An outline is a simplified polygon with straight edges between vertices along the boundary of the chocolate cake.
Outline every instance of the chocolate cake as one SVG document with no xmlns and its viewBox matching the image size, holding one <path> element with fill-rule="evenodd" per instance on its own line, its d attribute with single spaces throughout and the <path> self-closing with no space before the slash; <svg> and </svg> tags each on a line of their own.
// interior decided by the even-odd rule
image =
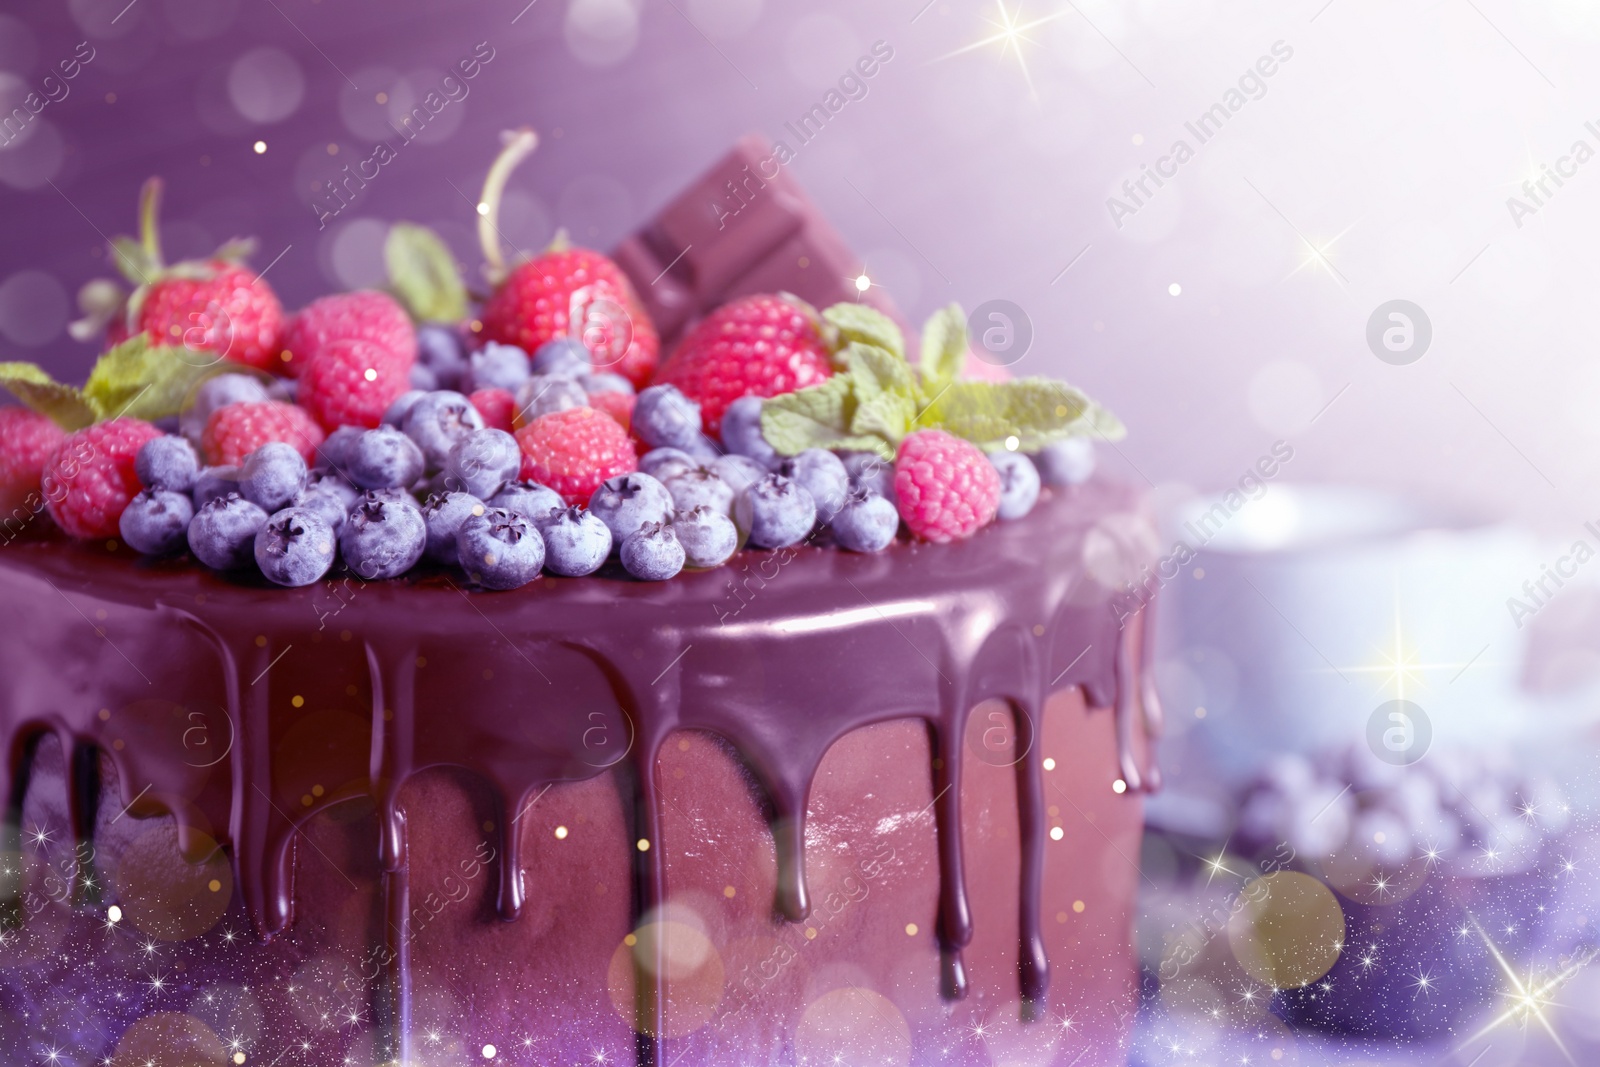
<svg viewBox="0 0 1600 1067">
<path fill-rule="evenodd" d="M 990 528 L 958 546 L 898 546 L 877 557 L 815 549 L 742 553 L 733 566 L 656 585 L 594 578 L 544 581 L 528 596 L 471 598 L 443 574 L 397 583 L 331 582 L 292 592 L 221 579 L 185 562 L 135 563 L 125 550 L 26 538 L 0 554 L 0 601 L 13 626 L 1 646 L 9 917 L 0 982 L 0 1044 L 11 1063 L 52 1047 L 122 1065 L 140 1049 L 182 1039 L 262 1063 L 480 1063 L 488 1046 L 508 1062 L 796 1062 L 796 1049 L 903 1050 L 896 1062 L 984 1062 L 973 1029 L 1057 1049 L 1059 1062 L 1114 1063 L 1135 989 L 1130 937 L 1143 765 L 1139 618 L 1120 631 L 1108 606 L 1135 518 L 1129 493 L 1100 482 L 1050 495 L 1027 520 Z"/>
</svg>

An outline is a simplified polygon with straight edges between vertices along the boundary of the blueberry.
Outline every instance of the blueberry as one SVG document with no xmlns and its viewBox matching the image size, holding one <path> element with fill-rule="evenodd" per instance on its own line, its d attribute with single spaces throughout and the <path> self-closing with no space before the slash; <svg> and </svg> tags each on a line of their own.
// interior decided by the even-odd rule
<svg viewBox="0 0 1600 1067">
<path fill-rule="evenodd" d="M 639 393 L 631 421 L 632 430 L 642 440 L 653 447 L 671 447 L 688 448 L 701 433 L 702 424 L 700 408 L 673 385 L 662 384 L 648 387 Z"/>
<path fill-rule="evenodd" d="M 421 510 L 415 506 L 375 499 L 370 494 L 352 512 L 338 536 L 339 548 L 348 566 L 366 580 L 392 578 L 402 575 L 418 562 L 426 546 L 426 526 Z"/>
<path fill-rule="evenodd" d="M 381 426 L 364 432 L 351 449 L 345 473 L 356 486 L 365 489 L 409 487 L 423 475 L 424 460 L 422 451 L 412 439 L 392 426 Z"/>
<path fill-rule="evenodd" d="M 318 469 L 331 469 L 348 478 L 347 472 L 355 445 L 362 435 L 367 432 L 365 428 L 356 426 L 341 426 L 328 435 L 321 445 L 317 447 L 314 467 Z"/>
<path fill-rule="evenodd" d="M 454 326 L 438 323 L 427 323 L 418 327 L 416 334 L 418 349 L 418 363 L 432 372 L 440 387 L 454 389 L 460 387 L 467 368 L 467 360 L 460 332 Z"/>
<path fill-rule="evenodd" d="M 412 390 L 427 392 L 436 390 L 440 388 L 440 383 L 437 374 L 430 368 L 420 362 L 415 362 L 408 371 L 408 383 Z"/>
<path fill-rule="evenodd" d="M 574 408 L 588 406 L 588 395 L 575 378 L 551 374 L 539 374 L 529 378 L 519 386 L 515 394 L 516 409 L 519 420 L 524 424 L 544 415 Z"/>
<path fill-rule="evenodd" d="M 426 529 L 425 555 L 430 559 L 447 564 L 458 563 L 456 540 L 461 527 L 468 519 L 485 514 L 490 509 L 481 499 L 466 492 L 447 492 L 430 496 L 422 506 Z"/>
<path fill-rule="evenodd" d="M 1043 484 L 1051 486 L 1063 486 L 1081 484 L 1089 479 L 1095 468 L 1095 456 L 1092 439 L 1085 437 L 1074 437 L 1048 444 L 1032 458 L 1040 473 Z"/>
<path fill-rule="evenodd" d="M 646 524 L 668 522 L 673 509 L 672 496 L 660 481 L 646 474 L 636 472 L 611 478 L 596 488 L 589 502 L 589 511 L 597 516 L 610 530 L 616 543 L 620 544 L 626 537 Z"/>
<path fill-rule="evenodd" d="M 399 507 L 409 507 L 421 513 L 421 503 L 407 490 L 396 486 L 378 489 L 368 490 L 360 495 L 355 503 L 349 509 L 352 513 L 364 505 L 378 503 Z"/>
<path fill-rule="evenodd" d="M 248 566 L 254 560 L 254 542 L 256 535 L 267 520 L 267 513 L 235 492 L 208 502 L 198 509 L 188 527 L 187 538 L 191 551 L 203 564 L 218 570 L 233 570 Z"/>
<path fill-rule="evenodd" d="M 248 374 L 226 373 L 208 379 L 196 389 L 192 404 L 180 415 L 180 427 L 184 435 L 193 440 L 199 439 L 211 414 L 220 408 L 232 403 L 264 401 L 268 399 L 267 390 L 260 380 Z"/>
<path fill-rule="evenodd" d="M 657 581 L 670 579 L 681 571 L 686 561 L 686 553 L 670 525 L 663 522 L 650 522 L 640 527 L 622 541 L 620 552 L 621 561 L 628 573 L 639 579 Z"/>
<path fill-rule="evenodd" d="M 780 472 L 796 481 L 810 493 L 817 508 L 819 522 L 828 523 L 845 503 L 850 487 L 848 474 L 844 465 L 833 453 L 821 448 L 811 448 L 783 460 L 779 468 Z"/>
<path fill-rule="evenodd" d="M 767 474 L 760 480 L 748 485 L 735 499 L 735 518 L 741 528 L 747 531 L 751 543 L 762 548 L 782 548 L 798 543 L 812 530 L 816 522 L 816 506 L 809 492 L 795 481 L 779 474 Z"/>
<path fill-rule="evenodd" d="M 571 338 L 560 337 L 551 339 L 539 347 L 532 356 L 531 369 L 534 374 L 557 374 L 571 376 L 590 373 L 592 369 L 590 353 L 582 343 Z"/>
<path fill-rule="evenodd" d="M 894 487 L 894 464 L 873 452 L 851 452 L 842 455 L 842 461 L 849 475 L 852 487 L 874 491 L 894 503 L 896 499 Z"/>
<path fill-rule="evenodd" d="M 726 409 L 722 418 L 720 434 L 723 444 L 730 452 L 750 458 L 768 468 L 775 466 L 779 458 L 774 450 L 767 442 L 761 432 L 761 416 L 764 402 L 761 397 L 751 395 L 736 399 Z"/>
<path fill-rule="evenodd" d="M 553 490 L 534 481 L 520 481 L 508 485 L 490 498 L 488 502 L 491 507 L 504 509 L 520 515 L 539 528 L 551 518 L 553 512 L 567 507 L 563 498 Z"/>
<path fill-rule="evenodd" d="M 1026 516 L 1034 507 L 1040 494 L 1041 478 L 1038 470 L 1027 456 L 1017 452 L 1000 451 L 989 454 L 989 459 L 999 474 L 1001 487 L 998 509 L 998 517 L 1003 520 L 1015 520 Z"/>
<path fill-rule="evenodd" d="M 333 490 L 321 487 L 304 489 L 294 500 L 292 507 L 313 512 L 325 522 L 335 534 L 342 528 L 348 516 L 349 506 L 341 496 Z"/>
<path fill-rule="evenodd" d="M 135 461 L 135 471 L 140 482 L 146 489 L 157 489 L 189 493 L 199 470 L 199 461 L 192 445 L 184 438 L 172 434 L 149 439 L 138 451 Z"/>
<path fill-rule="evenodd" d="M 713 462 L 724 455 L 724 450 L 704 434 L 700 433 L 682 447 L 696 462 L 703 464 Z"/>
<path fill-rule="evenodd" d="M 470 433 L 453 446 L 445 462 L 446 486 L 450 489 L 465 492 L 486 500 L 498 493 L 505 484 L 516 479 L 520 469 L 522 458 L 519 445 L 511 434 L 498 429 L 482 429 Z"/>
<path fill-rule="evenodd" d="M 667 447 L 653 449 L 645 453 L 638 463 L 640 471 L 664 482 L 679 474 L 695 468 L 698 464 L 695 459 L 680 449 Z"/>
<path fill-rule="evenodd" d="M 606 372 L 575 375 L 576 379 L 588 395 L 592 396 L 601 393 L 608 393 L 612 392 L 633 395 L 636 391 L 632 383 L 625 377 L 619 374 Z"/>
<path fill-rule="evenodd" d="M 240 492 L 247 499 L 263 508 L 269 515 L 286 507 L 305 486 L 308 472 L 304 459 L 293 446 L 284 442 L 268 442 L 246 457 L 240 472 Z"/>
<path fill-rule="evenodd" d="M 673 528 L 684 550 L 688 565 L 700 568 L 716 567 L 726 562 L 738 548 L 739 537 L 737 527 L 726 512 L 702 505 L 685 512 L 680 510 L 673 522 Z"/>
<path fill-rule="evenodd" d="M 454 444 L 473 431 L 484 428 L 482 417 L 466 396 L 458 392 L 438 391 L 423 395 L 406 415 L 401 428 L 421 450 L 427 470 L 440 470 Z"/>
<path fill-rule="evenodd" d="M 193 505 L 187 494 L 167 489 L 146 489 L 135 496 L 127 505 L 120 518 L 119 527 L 122 540 L 135 550 L 146 555 L 164 555 L 179 551 L 185 546 L 188 527 L 194 515 Z"/>
<path fill-rule="evenodd" d="M 611 532 L 597 516 L 577 506 L 556 510 L 539 528 L 544 539 L 546 556 L 545 567 L 552 573 L 569 577 L 580 577 L 596 571 L 609 556 L 613 543 Z"/>
<path fill-rule="evenodd" d="M 725 515 L 731 515 L 735 495 L 733 490 L 712 468 L 698 467 L 670 477 L 664 483 L 671 495 L 675 512 L 686 512 L 702 505 Z"/>
<path fill-rule="evenodd" d="M 830 526 L 835 539 L 840 546 L 851 551 L 869 553 L 880 551 L 892 543 L 897 533 L 900 520 L 895 505 L 881 495 L 871 490 L 856 489 L 834 518 Z"/>
<path fill-rule="evenodd" d="M 235 465 L 205 467 L 200 470 L 195 479 L 191 494 L 197 509 L 213 500 L 222 498 L 231 493 L 239 493 L 240 470 Z"/>
<path fill-rule="evenodd" d="M 482 515 L 470 517 L 462 526 L 457 536 L 459 560 L 464 570 L 478 584 L 493 590 L 515 589 L 535 579 L 544 563 L 545 551 L 542 538 L 537 529 L 522 516 L 503 509 L 491 508 Z"/>
<path fill-rule="evenodd" d="M 770 471 L 757 461 L 741 455 L 728 455 L 717 458 L 711 465 L 713 470 L 737 493 L 766 476 Z"/>
<path fill-rule="evenodd" d="M 269 517 L 254 539 L 254 557 L 264 576 L 275 584 L 291 587 L 305 586 L 317 581 L 331 569 L 336 553 L 336 538 L 333 528 L 315 511 L 307 508 L 291 507 L 279 511 Z"/>
<path fill-rule="evenodd" d="M 479 351 L 469 357 L 471 388 L 475 390 L 490 388 L 502 389 L 514 393 L 520 385 L 528 379 L 532 372 L 528 355 L 520 347 L 490 341 Z"/>
<path fill-rule="evenodd" d="M 428 391 L 417 387 L 413 387 L 394 400 L 386 409 L 379 424 L 399 428 L 403 427 L 405 420 L 411 411 L 422 398 L 428 395 Z"/>
<path fill-rule="evenodd" d="M 324 493 L 333 497 L 339 501 L 346 512 L 354 507 L 361 497 L 362 491 L 337 473 L 329 470 L 314 470 L 308 473 L 304 492 L 312 493 Z"/>
<path fill-rule="evenodd" d="M 270 380 L 266 386 L 267 399 L 288 404 L 293 404 L 297 402 L 299 383 L 297 379 L 277 377 Z"/>
</svg>

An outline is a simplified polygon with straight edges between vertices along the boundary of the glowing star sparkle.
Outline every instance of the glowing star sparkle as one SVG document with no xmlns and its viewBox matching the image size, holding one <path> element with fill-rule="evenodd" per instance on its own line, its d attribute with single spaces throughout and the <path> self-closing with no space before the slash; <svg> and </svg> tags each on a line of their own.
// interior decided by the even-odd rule
<svg viewBox="0 0 1600 1067">
<path fill-rule="evenodd" d="M 1070 11 L 1065 10 L 1024 22 L 1022 18 L 1020 1 L 1015 11 L 1008 11 L 1003 0 L 996 0 L 999 17 L 998 21 L 990 18 L 983 19 L 996 30 L 982 39 L 945 55 L 940 59 L 947 59 L 996 44 L 1000 44 L 1002 57 L 1011 52 L 1015 54 L 1031 97 L 1037 101 L 1037 92 L 1034 86 L 1023 49 L 1023 44 L 1038 45 L 1037 41 L 1028 36 L 1028 31 L 1066 16 Z"/>
<path fill-rule="evenodd" d="M 1554 994 L 1600 954 L 1600 949 L 1592 949 L 1574 960 L 1563 970 L 1548 976 L 1519 976 L 1500 950 L 1473 919 L 1472 925 L 1506 978 L 1507 986 L 1500 992 L 1509 1002 L 1508 1007 L 1462 1044 L 1463 1049 L 1505 1024 L 1515 1022 L 1524 1028 L 1537 1021 L 1568 1061 L 1576 1067 L 1577 1063 L 1552 1025 L 1546 1010 L 1554 1005 Z"/>
</svg>

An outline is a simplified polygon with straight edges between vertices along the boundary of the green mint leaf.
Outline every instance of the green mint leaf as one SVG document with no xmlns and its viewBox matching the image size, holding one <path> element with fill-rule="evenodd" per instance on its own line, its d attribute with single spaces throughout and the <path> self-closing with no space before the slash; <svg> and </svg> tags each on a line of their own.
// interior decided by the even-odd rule
<svg viewBox="0 0 1600 1067">
<path fill-rule="evenodd" d="M 851 342 L 840 354 L 850 375 L 855 395 L 859 401 L 865 402 L 885 393 L 893 394 L 911 400 L 916 397 L 916 382 L 910 367 L 901 357 L 882 347 L 862 342 Z"/>
<path fill-rule="evenodd" d="M 905 357 L 905 346 L 902 332 L 897 324 L 882 312 L 863 304 L 842 302 L 833 305 L 822 312 L 823 319 L 837 330 L 841 347 L 856 342 L 875 346 L 891 353 L 903 361 Z"/>
<path fill-rule="evenodd" d="M 67 430 L 80 429 L 93 423 L 100 414 L 89 399 L 75 387 L 57 382 L 47 373 L 35 364 L 26 362 L 0 362 L 0 385 L 11 392 L 26 406 L 45 415 Z"/>
<path fill-rule="evenodd" d="M 124 416 L 153 420 L 180 413 L 199 383 L 231 366 L 217 353 L 205 351 L 196 352 L 180 346 L 153 345 L 146 334 L 138 334 L 105 353 L 96 363 L 83 390 L 84 395 L 105 418 Z"/>
<path fill-rule="evenodd" d="M 931 315 L 923 327 L 919 366 L 924 390 L 932 397 L 958 376 L 963 369 L 968 351 L 967 327 L 965 313 L 959 304 L 953 303 Z"/>
<path fill-rule="evenodd" d="M 893 447 L 881 437 L 854 433 L 852 425 L 858 407 L 850 374 L 841 372 L 818 385 L 767 399 L 762 410 L 762 432 L 765 439 L 781 455 L 794 455 L 813 447 L 857 451 L 872 451 L 886 458 L 893 458 Z"/>
<path fill-rule="evenodd" d="M 910 397 L 890 392 L 884 392 L 870 399 L 860 402 L 851 423 L 851 432 L 856 435 L 870 436 L 896 447 L 912 427 L 912 423 L 917 413 L 917 403 Z"/>
<path fill-rule="evenodd" d="M 1007 437 L 1018 437 L 1020 451 L 1032 452 L 1053 441 L 1073 436 L 1095 435 L 1114 440 L 1124 433 L 1121 423 L 1081 392 L 1065 383 L 1045 378 L 1028 378 L 1005 382 L 958 381 L 950 384 L 918 420 L 918 427 L 936 426 L 987 449 L 1004 448 Z"/>
<path fill-rule="evenodd" d="M 391 288 L 415 320 L 423 322 L 454 322 L 466 317 L 467 293 L 458 266 L 444 242 L 432 231 L 419 225 L 401 222 L 391 226 L 385 245 L 385 256 Z"/>
</svg>

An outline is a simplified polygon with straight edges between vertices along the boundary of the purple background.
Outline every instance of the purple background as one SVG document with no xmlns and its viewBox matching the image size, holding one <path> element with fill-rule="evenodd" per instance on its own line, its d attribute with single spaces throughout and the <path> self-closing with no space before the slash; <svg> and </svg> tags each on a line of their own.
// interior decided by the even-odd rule
<svg viewBox="0 0 1600 1067">
<path fill-rule="evenodd" d="M 139 180 L 158 171 L 169 181 L 165 237 L 171 253 L 194 256 L 237 233 L 258 235 L 260 266 L 292 308 L 329 289 L 375 282 L 381 223 L 405 217 L 440 227 L 475 271 L 470 207 L 501 127 L 531 123 L 545 143 L 514 180 L 504 228 L 523 248 L 538 248 L 560 223 L 582 241 L 609 248 L 748 130 L 779 138 L 876 39 L 890 43 L 896 56 L 795 160 L 791 168 L 902 308 L 918 318 L 943 302 L 1010 298 L 1031 314 L 1036 341 L 1018 370 L 1062 374 L 1114 408 L 1132 428 L 1120 459 L 1157 486 L 1211 488 L 1231 484 L 1279 437 L 1295 444 L 1285 480 L 1330 479 L 1392 485 L 1481 501 L 1570 538 L 1595 482 L 1600 369 L 1590 355 L 1600 163 L 1584 167 L 1518 228 L 1505 199 L 1587 132 L 1599 18 L 1588 4 L 1209 3 L 1199 0 L 1007 4 L 1029 39 L 949 54 L 995 34 L 1000 6 L 911 0 L 782 4 L 765 0 L 494 0 L 69 0 L 9 6 L 0 24 L 0 102 L 8 109 L 86 38 L 97 56 L 0 158 L 0 358 L 40 360 L 61 376 L 82 377 L 94 353 L 64 335 L 72 292 L 105 268 L 102 237 L 130 230 Z M 371 151 L 394 104 L 433 85 L 480 41 L 496 49 L 463 103 L 451 103 L 328 230 L 318 232 L 310 188 Z M 1119 231 L 1105 198 L 1187 132 L 1184 128 L 1281 39 L 1294 57 Z M 1433 348 L 1412 367 L 1381 364 L 1364 342 L 1368 315 L 1397 296 L 1419 302 L 1434 322 Z"/>
</svg>

